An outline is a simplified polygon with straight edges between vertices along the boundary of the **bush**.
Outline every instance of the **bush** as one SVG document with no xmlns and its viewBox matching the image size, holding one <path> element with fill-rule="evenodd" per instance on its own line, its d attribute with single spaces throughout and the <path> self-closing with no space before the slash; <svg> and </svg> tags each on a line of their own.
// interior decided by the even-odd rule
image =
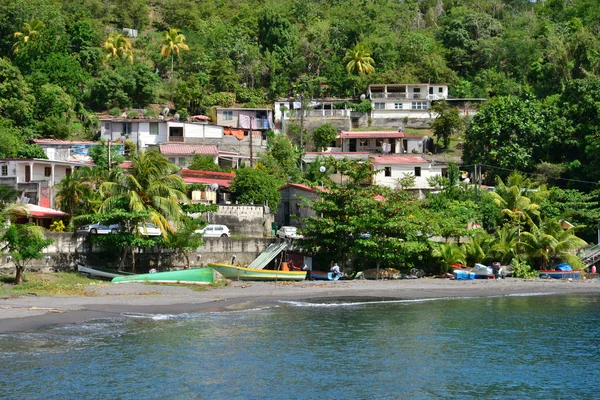
<svg viewBox="0 0 600 400">
<path fill-rule="evenodd" d="M 120 109 L 115 107 L 115 108 L 110 109 L 109 114 L 110 116 L 117 117 L 121 115 L 121 111 Z"/>
<path fill-rule="evenodd" d="M 513 277 L 529 279 L 527 278 L 533 278 L 538 276 L 538 271 L 535 270 L 524 261 L 519 261 L 514 257 L 511 263 L 513 267 L 512 273 Z"/>
<path fill-rule="evenodd" d="M 130 120 L 131 119 L 139 117 L 139 113 L 135 111 L 132 111 L 127 114 L 127 116 Z"/>
<path fill-rule="evenodd" d="M 62 220 L 57 220 L 52 223 L 49 230 L 52 232 L 64 232 L 66 228 Z"/>
</svg>

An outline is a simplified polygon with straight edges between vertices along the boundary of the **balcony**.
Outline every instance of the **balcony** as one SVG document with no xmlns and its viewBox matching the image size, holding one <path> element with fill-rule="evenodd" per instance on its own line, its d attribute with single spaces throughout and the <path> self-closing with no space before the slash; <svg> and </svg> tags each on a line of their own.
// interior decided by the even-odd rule
<svg viewBox="0 0 600 400">
<path fill-rule="evenodd" d="M 406 100 L 438 100 L 445 99 L 446 96 L 439 94 L 414 93 L 401 93 L 371 93 L 370 98 L 375 100 L 375 99 Z"/>
</svg>

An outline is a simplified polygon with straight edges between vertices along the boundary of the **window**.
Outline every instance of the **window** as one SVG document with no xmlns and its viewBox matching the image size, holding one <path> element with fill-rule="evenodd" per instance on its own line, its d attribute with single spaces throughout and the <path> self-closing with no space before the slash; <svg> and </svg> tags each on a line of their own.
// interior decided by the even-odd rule
<svg viewBox="0 0 600 400">
<path fill-rule="evenodd" d="M 46 177 L 50 177 L 52 173 L 52 171 L 51 167 L 45 167 L 44 170 L 44 176 Z"/>
<path fill-rule="evenodd" d="M 169 160 L 169 162 L 174 163 L 172 164 L 176 163 L 176 159 L 172 157 L 170 157 Z"/>
<path fill-rule="evenodd" d="M 412 102 L 411 105 L 411 109 L 414 110 L 427 110 L 428 108 L 428 103 L 426 102 Z"/>
<path fill-rule="evenodd" d="M 385 177 L 391 177 L 391 167 L 385 167 L 384 171 Z"/>
<path fill-rule="evenodd" d="M 394 108 L 397 109 L 403 109 L 403 103 L 394 103 Z"/>
<path fill-rule="evenodd" d="M 445 178 L 449 177 L 448 176 L 448 168 L 442 168 L 441 171 L 441 176 Z"/>
<path fill-rule="evenodd" d="M 186 159 L 182 157 L 181 156 L 178 160 L 178 164 L 181 166 L 185 166 L 186 162 Z"/>
<path fill-rule="evenodd" d="M 7 165 L 3 165 L 1 168 L 1 175 L 4 176 L 8 176 L 8 167 Z"/>
<path fill-rule="evenodd" d="M 156 122 L 151 122 L 149 125 L 149 131 L 150 135 L 158 135 L 159 133 L 158 123 Z"/>
<path fill-rule="evenodd" d="M 131 124 L 132 123 L 126 122 L 124 123 L 123 124 L 123 128 L 122 132 L 124 135 L 128 135 L 131 134 Z"/>
<path fill-rule="evenodd" d="M 223 119 L 226 121 L 232 121 L 233 119 L 233 111 L 223 111 Z"/>
<path fill-rule="evenodd" d="M 374 103 L 374 109 L 378 110 L 385 109 L 385 103 Z"/>
<path fill-rule="evenodd" d="M 414 88 L 413 91 L 415 93 L 420 93 L 421 89 L 419 88 Z"/>
<path fill-rule="evenodd" d="M 110 131 L 111 130 L 110 127 L 110 123 L 108 122 L 106 123 L 105 124 L 105 129 L 106 131 Z"/>
<path fill-rule="evenodd" d="M 421 167 L 415 167 L 414 169 L 414 173 L 415 177 L 420 177 L 421 175 Z"/>
<path fill-rule="evenodd" d="M 65 171 L 65 175 L 67 176 L 71 176 L 72 172 L 71 168 L 66 168 Z"/>
<path fill-rule="evenodd" d="M 439 93 L 443 93 L 443 88 L 441 87 L 439 87 L 438 90 Z"/>
</svg>

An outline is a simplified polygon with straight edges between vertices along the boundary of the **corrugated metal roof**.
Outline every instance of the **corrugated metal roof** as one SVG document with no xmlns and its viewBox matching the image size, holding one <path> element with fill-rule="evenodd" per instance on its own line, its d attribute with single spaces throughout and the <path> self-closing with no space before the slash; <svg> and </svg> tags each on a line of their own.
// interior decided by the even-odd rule
<svg viewBox="0 0 600 400">
<path fill-rule="evenodd" d="M 256 269 L 260 270 L 265 268 L 269 263 L 271 261 L 285 249 L 287 248 L 287 242 L 281 242 L 279 243 L 273 243 L 266 248 L 254 261 L 248 265 L 248 268 Z"/>
<path fill-rule="evenodd" d="M 415 164 L 430 163 L 420 156 L 377 156 L 372 159 L 374 164 Z"/>
<path fill-rule="evenodd" d="M 338 136 L 341 138 L 404 138 L 404 132 L 392 131 L 366 131 L 364 132 L 343 132 Z"/>
<path fill-rule="evenodd" d="M 212 145 L 194 145 L 164 144 L 159 145 L 161 154 L 170 155 L 190 155 L 194 154 L 207 155 L 218 155 L 218 150 L 216 146 Z"/>
</svg>

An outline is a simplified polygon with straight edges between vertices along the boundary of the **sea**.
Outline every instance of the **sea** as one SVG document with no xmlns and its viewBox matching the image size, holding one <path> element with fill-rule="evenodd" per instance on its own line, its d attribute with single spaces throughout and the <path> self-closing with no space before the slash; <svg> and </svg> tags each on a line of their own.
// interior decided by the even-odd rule
<svg viewBox="0 0 600 400">
<path fill-rule="evenodd" d="M 145 313 L 126 313 L 113 318 L 91 320 L 81 323 L 47 327 L 33 331 L 0 333 L 0 399 L 455 399 L 600 399 L 598 384 L 600 364 L 600 295 L 532 294 L 478 298 L 436 298 L 416 300 L 350 298 L 244 304 L 227 311 L 172 315 Z"/>
</svg>

